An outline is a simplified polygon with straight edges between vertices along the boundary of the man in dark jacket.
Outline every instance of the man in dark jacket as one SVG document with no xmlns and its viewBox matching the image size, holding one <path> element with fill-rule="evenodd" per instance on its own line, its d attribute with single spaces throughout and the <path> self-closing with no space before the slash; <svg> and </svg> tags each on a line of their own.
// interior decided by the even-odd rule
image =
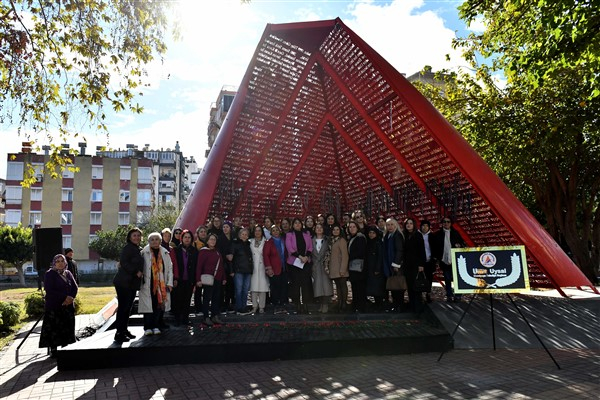
<svg viewBox="0 0 600 400">
<path fill-rule="evenodd" d="M 449 217 L 442 217 L 442 229 L 436 232 L 432 236 L 432 247 L 431 245 L 432 256 L 443 272 L 444 276 L 447 302 L 459 302 L 461 299 L 460 295 L 454 296 L 452 286 L 451 249 L 465 247 L 465 242 L 457 231 L 452 228 L 452 219 Z"/>
</svg>

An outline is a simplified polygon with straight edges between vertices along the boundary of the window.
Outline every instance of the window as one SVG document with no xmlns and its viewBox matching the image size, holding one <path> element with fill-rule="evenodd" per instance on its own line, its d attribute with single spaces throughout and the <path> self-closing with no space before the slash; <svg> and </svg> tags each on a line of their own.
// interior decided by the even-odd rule
<svg viewBox="0 0 600 400">
<path fill-rule="evenodd" d="M 123 180 L 131 180 L 131 167 L 127 167 L 121 166 L 120 169 L 120 179 Z"/>
<path fill-rule="evenodd" d="M 42 215 L 41 211 L 31 211 L 30 213 L 29 224 L 31 227 L 41 225 L 42 221 Z"/>
<path fill-rule="evenodd" d="M 141 167 L 139 168 L 138 169 L 138 183 L 142 183 L 146 184 L 148 183 L 152 183 L 152 169 L 148 167 Z"/>
<path fill-rule="evenodd" d="M 130 213 L 128 212 L 119 212 L 118 219 L 118 225 L 129 225 L 130 221 Z"/>
<path fill-rule="evenodd" d="M 119 201 L 122 202 L 130 202 L 130 191 L 121 190 L 119 194 Z"/>
<path fill-rule="evenodd" d="M 139 225 L 141 224 L 145 224 L 149 219 L 151 215 L 151 212 L 147 211 L 138 211 L 137 214 L 137 219 L 136 223 Z"/>
<path fill-rule="evenodd" d="M 71 235 L 64 235 L 62 238 L 63 249 L 64 248 L 71 248 L 72 246 L 72 239 Z"/>
<path fill-rule="evenodd" d="M 22 180 L 23 178 L 24 167 L 23 162 L 8 162 L 7 165 L 7 175 L 6 179 L 9 180 Z"/>
<path fill-rule="evenodd" d="M 30 194 L 31 198 L 30 197 L 31 201 L 42 201 L 42 188 L 31 188 Z"/>
<path fill-rule="evenodd" d="M 102 179 L 103 177 L 103 167 L 101 166 L 92 166 L 92 179 Z"/>
<path fill-rule="evenodd" d="M 234 96 L 232 95 L 224 95 L 222 98 L 221 102 L 222 108 L 224 112 L 228 112 L 234 99 Z"/>
<path fill-rule="evenodd" d="M 90 234 L 89 237 L 89 242 L 87 243 L 90 243 L 95 240 L 97 239 L 97 235 L 93 234 Z"/>
<path fill-rule="evenodd" d="M 64 188 L 66 189 L 62 189 L 62 201 L 68 202 L 72 202 L 73 200 L 73 189 L 71 188 Z"/>
<path fill-rule="evenodd" d="M 5 196 L 6 204 L 21 204 L 22 202 L 22 188 L 19 186 L 7 186 L 6 189 Z"/>
<path fill-rule="evenodd" d="M 65 166 L 65 170 L 62 173 L 62 177 L 65 178 L 74 178 L 74 172 L 69 170 L 69 168 L 74 168 L 74 165 L 70 164 L 69 164 Z"/>
<path fill-rule="evenodd" d="M 144 153 L 144 157 L 155 161 L 158 161 L 159 156 L 158 152 L 154 151 L 150 151 L 152 152 L 146 152 Z"/>
<path fill-rule="evenodd" d="M 6 210 L 5 221 L 6 224 L 14 227 L 21 223 L 21 210 Z"/>
<path fill-rule="evenodd" d="M 138 206 L 151 206 L 151 191 L 149 190 L 138 190 L 137 203 Z"/>
<path fill-rule="evenodd" d="M 101 225 L 102 223 L 102 212 L 91 212 L 90 215 L 90 225 Z"/>
<path fill-rule="evenodd" d="M 61 212 L 61 225 L 71 225 L 72 223 L 72 212 Z"/>
<path fill-rule="evenodd" d="M 102 190 L 97 190 L 93 189 L 91 195 L 91 201 L 94 202 L 102 202 Z"/>
<path fill-rule="evenodd" d="M 175 154 L 171 152 L 164 152 L 160 154 L 160 162 L 162 162 L 173 163 L 175 158 Z"/>
<path fill-rule="evenodd" d="M 44 172 L 44 164 L 36 163 L 31 165 L 34 169 L 34 175 L 36 179 L 37 182 L 43 182 Z"/>
</svg>

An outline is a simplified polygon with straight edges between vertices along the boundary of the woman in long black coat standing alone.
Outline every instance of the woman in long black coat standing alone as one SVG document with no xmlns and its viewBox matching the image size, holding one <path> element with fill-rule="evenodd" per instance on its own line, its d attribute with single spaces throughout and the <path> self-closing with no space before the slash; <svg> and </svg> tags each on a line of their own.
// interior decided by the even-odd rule
<svg viewBox="0 0 600 400">
<path fill-rule="evenodd" d="M 422 306 L 422 297 L 420 293 L 415 292 L 414 284 L 418 273 L 424 271 L 426 259 L 423 237 L 417 229 L 415 221 L 411 218 L 407 218 L 404 224 L 405 231 L 404 252 L 404 260 L 403 267 L 405 274 L 409 299 L 409 306 L 411 311 L 418 312 Z"/>
</svg>

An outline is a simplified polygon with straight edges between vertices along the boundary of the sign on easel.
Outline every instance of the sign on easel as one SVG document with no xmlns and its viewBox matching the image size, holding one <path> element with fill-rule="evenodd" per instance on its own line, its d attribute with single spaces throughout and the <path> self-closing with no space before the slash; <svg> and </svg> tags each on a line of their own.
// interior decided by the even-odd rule
<svg viewBox="0 0 600 400">
<path fill-rule="evenodd" d="M 530 287 L 527 264 L 524 246 L 501 246 L 497 247 L 453 248 L 451 252 L 454 284 L 454 292 L 458 294 L 475 293 L 515 293 L 528 291 Z"/>
</svg>

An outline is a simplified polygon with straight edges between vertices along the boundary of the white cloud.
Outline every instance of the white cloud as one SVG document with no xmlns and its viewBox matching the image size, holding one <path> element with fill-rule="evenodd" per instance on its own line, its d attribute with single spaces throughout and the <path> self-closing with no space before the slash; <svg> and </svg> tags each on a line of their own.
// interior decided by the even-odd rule
<svg viewBox="0 0 600 400">
<path fill-rule="evenodd" d="M 421 0 L 396 0 L 387 5 L 380 5 L 371 1 L 358 3 L 349 9 L 353 18 L 343 21 L 400 72 L 410 75 L 421 70 L 426 65 L 431 65 L 434 71 L 444 68 L 449 68 L 464 64 L 459 53 L 451 48 L 451 42 L 455 35 L 454 31 L 445 26 L 444 20 L 438 15 L 431 11 L 418 11 L 425 3 Z M 450 54 L 451 60 L 450 65 L 446 60 L 446 54 Z"/>
<path fill-rule="evenodd" d="M 486 27 L 483 18 L 479 16 L 470 23 L 468 27 L 470 30 L 476 33 L 481 33 L 485 31 Z"/>
</svg>

